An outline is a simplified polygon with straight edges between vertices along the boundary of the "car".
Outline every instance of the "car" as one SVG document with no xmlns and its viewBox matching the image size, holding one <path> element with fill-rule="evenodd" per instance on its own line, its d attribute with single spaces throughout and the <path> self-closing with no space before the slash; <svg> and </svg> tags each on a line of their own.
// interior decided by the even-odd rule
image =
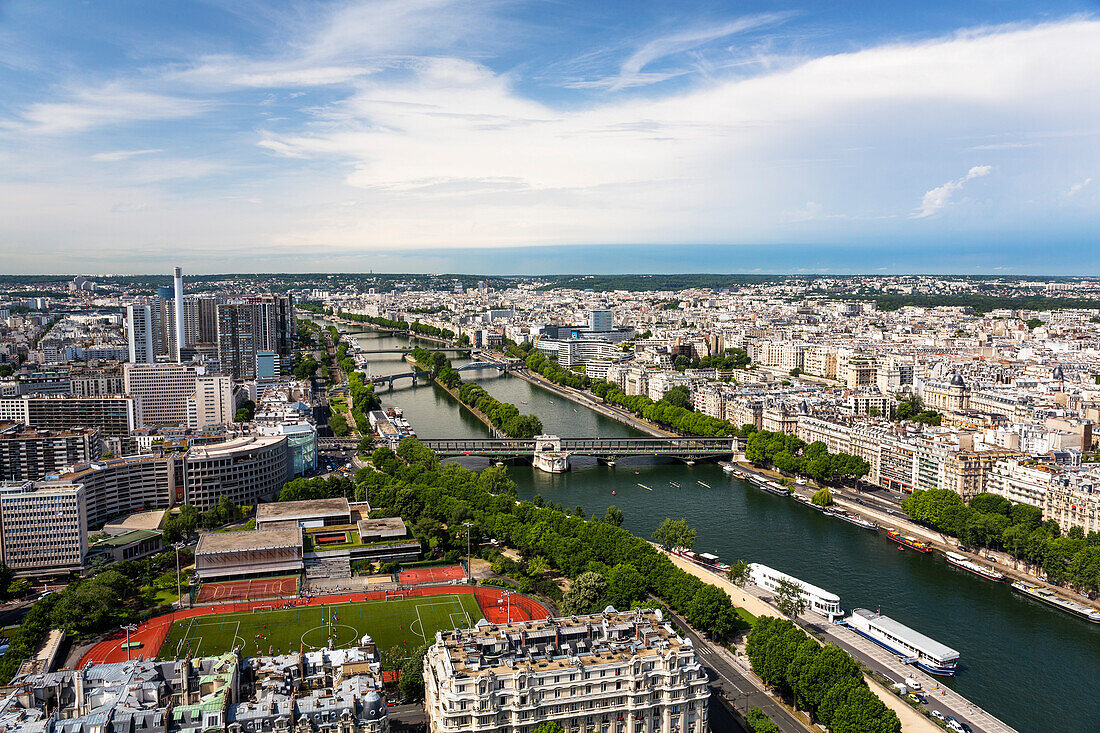
<svg viewBox="0 0 1100 733">
<path fill-rule="evenodd" d="M 917 694 L 913 693 L 905 694 L 905 699 L 914 704 L 921 704 L 923 702 Z"/>
<path fill-rule="evenodd" d="M 940 712 L 936 710 L 931 710 L 929 713 L 932 718 L 942 721 L 946 720 L 945 716 Z"/>
</svg>

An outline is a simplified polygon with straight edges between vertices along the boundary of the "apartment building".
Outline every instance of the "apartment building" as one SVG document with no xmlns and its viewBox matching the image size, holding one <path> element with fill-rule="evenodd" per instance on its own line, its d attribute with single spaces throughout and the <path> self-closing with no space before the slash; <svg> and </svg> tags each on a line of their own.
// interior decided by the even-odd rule
<svg viewBox="0 0 1100 733">
<path fill-rule="evenodd" d="M 99 428 L 75 428 L 71 430 L 57 431 L 28 428 L 18 423 L 0 424 L 0 480 L 15 481 L 37 480 L 60 472 L 64 467 L 98 458 L 103 450 Z"/>
<path fill-rule="evenodd" d="M 33 395 L 16 398 L 0 399 L 0 420 L 22 423 L 30 427 L 53 430 L 69 430 L 75 426 L 99 428 L 104 437 L 128 438 L 131 432 L 141 425 L 141 401 L 129 396 L 74 397 L 70 396 L 41 396 Z"/>
<path fill-rule="evenodd" d="M 482 621 L 473 629 L 439 632 L 424 658 L 425 704 L 430 732 L 439 733 L 475 730 L 491 733 L 528 733 L 544 722 L 556 722 L 568 733 L 603 731 L 607 733 L 701 733 L 707 730 L 708 697 L 707 676 L 690 641 L 674 632 L 658 610 L 618 612 L 610 608 L 601 614 L 496 625 Z"/>
<path fill-rule="evenodd" d="M 193 395 L 189 400 L 187 426 L 193 429 L 202 429 L 209 426 L 222 425 L 234 422 L 235 408 L 232 379 L 226 375 L 203 375 L 196 378 Z"/>
<path fill-rule="evenodd" d="M 67 573 L 81 569 L 87 548 L 87 524 L 85 488 L 81 484 L 66 482 L 29 482 L 0 484 L 0 554 L 6 566 L 19 575 L 35 576 Z"/>
</svg>

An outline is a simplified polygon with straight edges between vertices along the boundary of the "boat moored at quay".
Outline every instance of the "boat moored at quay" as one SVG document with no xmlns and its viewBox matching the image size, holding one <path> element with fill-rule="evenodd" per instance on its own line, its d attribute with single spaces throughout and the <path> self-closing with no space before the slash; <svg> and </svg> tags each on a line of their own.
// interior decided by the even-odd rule
<svg viewBox="0 0 1100 733">
<path fill-rule="evenodd" d="M 715 572 L 727 573 L 732 569 L 730 565 L 720 562 L 718 556 L 711 553 L 697 553 L 690 549 L 682 547 L 676 547 L 671 549 L 671 554 L 676 555 Z"/>
<path fill-rule="evenodd" d="M 1046 588 L 1030 585 L 1020 581 L 1012 582 L 1012 588 L 1029 597 L 1095 623 L 1100 623 L 1100 611 L 1075 602 L 1061 597 Z"/>
<path fill-rule="evenodd" d="M 837 509 L 826 509 L 825 513 L 864 529 L 877 530 L 878 526 L 875 522 L 871 521 L 852 513 Z"/>
<path fill-rule="evenodd" d="M 778 583 L 782 580 L 794 583 L 802 588 L 807 601 L 809 610 L 828 619 L 833 624 L 844 615 L 838 595 L 807 583 L 799 579 L 758 563 L 749 563 L 750 580 L 754 585 L 775 593 Z"/>
<path fill-rule="evenodd" d="M 948 563 L 960 568 L 971 573 L 987 579 L 999 582 L 1004 580 L 1005 576 L 1001 573 L 997 571 L 979 564 L 970 560 L 961 554 L 949 551 L 945 553 L 945 557 Z"/>
<path fill-rule="evenodd" d="M 887 616 L 857 607 L 846 620 L 846 624 L 856 632 L 895 654 L 906 664 L 912 664 L 930 674 L 951 676 L 955 674 L 959 655 L 957 651 L 898 622 Z"/>
<path fill-rule="evenodd" d="M 899 532 L 895 530 L 888 530 L 887 535 L 901 547 L 912 549 L 924 553 L 932 553 L 932 547 L 928 544 L 910 536 L 903 535 Z"/>
</svg>

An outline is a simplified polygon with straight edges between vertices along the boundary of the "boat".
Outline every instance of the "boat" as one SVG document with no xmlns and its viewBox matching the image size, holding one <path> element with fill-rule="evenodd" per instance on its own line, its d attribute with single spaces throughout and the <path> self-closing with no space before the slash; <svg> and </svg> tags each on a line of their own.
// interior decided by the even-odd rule
<svg viewBox="0 0 1100 733">
<path fill-rule="evenodd" d="M 669 481 L 669 484 L 674 487 L 679 488 L 680 488 L 680 485 L 678 483 L 671 481 Z"/>
<path fill-rule="evenodd" d="M 776 483 L 760 477 L 754 474 L 749 474 L 748 479 L 750 483 L 771 493 L 784 497 L 789 496 L 791 492 L 787 488 Z"/>
<path fill-rule="evenodd" d="M 701 481 L 697 481 L 698 484 L 706 488 L 713 488 L 708 484 L 706 483 Z"/>
<path fill-rule="evenodd" d="M 1094 623 L 1100 623 L 1100 611 L 1061 597 L 1046 588 L 1030 585 L 1021 581 L 1012 582 L 1012 588 L 1027 596 L 1075 615 Z"/>
<path fill-rule="evenodd" d="M 888 530 L 887 534 L 891 539 L 899 544 L 899 547 L 906 547 L 924 553 L 930 553 L 932 549 L 930 545 L 915 538 L 910 536 L 906 536 L 901 534 L 895 530 Z"/>
<path fill-rule="evenodd" d="M 648 490 L 652 491 L 653 489 L 643 484 L 639 483 L 636 484 L 636 485 L 647 490 Z"/>
<path fill-rule="evenodd" d="M 718 556 L 711 553 L 697 553 L 690 549 L 682 547 L 676 547 L 671 550 L 671 553 L 713 571 L 725 573 L 729 572 L 732 566 L 720 562 Z"/>
<path fill-rule="evenodd" d="M 864 529 L 877 530 L 878 526 L 876 523 L 854 514 L 839 510 L 835 510 L 829 513 L 842 520 Z"/>
<path fill-rule="evenodd" d="M 810 497 L 808 497 L 798 494 L 794 494 L 793 498 L 800 503 L 817 511 L 823 511 L 823 507 L 813 503 Z"/>
<path fill-rule="evenodd" d="M 884 615 L 860 608 L 856 608 L 845 622 L 851 629 L 900 657 L 903 663 L 913 664 L 927 673 L 938 675 L 954 675 L 959 657 L 958 652 Z"/>
<path fill-rule="evenodd" d="M 720 464 L 724 472 L 731 473 L 735 471 L 734 466 L 730 463 L 724 463 L 724 462 Z"/>
<path fill-rule="evenodd" d="M 947 551 L 945 555 L 946 560 L 951 564 L 964 570 L 987 579 L 995 581 L 1002 581 L 1006 578 L 1002 573 L 974 562 L 962 555 L 958 553 Z"/>
<path fill-rule="evenodd" d="M 758 563 L 749 563 L 750 572 L 749 579 L 754 585 L 774 593 L 780 580 L 784 580 L 795 583 L 801 587 L 807 601 L 809 610 L 834 622 L 845 615 L 840 605 L 840 599 L 837 595 L 774 569 Z"/>
<path fill-rule="evenodd" d="M 612 491 L 611 494 L 613 496 L 617 495 L 617 493 L 616 491 Z"/>
</svg>

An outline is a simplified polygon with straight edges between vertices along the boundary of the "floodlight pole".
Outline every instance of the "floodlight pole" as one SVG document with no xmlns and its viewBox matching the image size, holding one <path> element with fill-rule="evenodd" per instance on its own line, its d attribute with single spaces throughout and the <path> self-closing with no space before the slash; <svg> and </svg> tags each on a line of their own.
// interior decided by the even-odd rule
<svg viewBox="0 0 1100 733">
<path fill-rule="evenodd" d="M 131 661 L 130 633 L 132 630 L 136 630 L 137 626 L 133 624 L 128 624 L 123 627 L 126 632 L 126 641 L 127 661 Z"/>
<path fill-rule="evenodd" d="M 463 523 L 467 530 L 467 569 L 466 567 L 467 575 L 467 583 L 472 578 L 471 557 L 471 552 L 470 531 L 472 526 L 471 522 L 468 521 Z"/>
</svg>

